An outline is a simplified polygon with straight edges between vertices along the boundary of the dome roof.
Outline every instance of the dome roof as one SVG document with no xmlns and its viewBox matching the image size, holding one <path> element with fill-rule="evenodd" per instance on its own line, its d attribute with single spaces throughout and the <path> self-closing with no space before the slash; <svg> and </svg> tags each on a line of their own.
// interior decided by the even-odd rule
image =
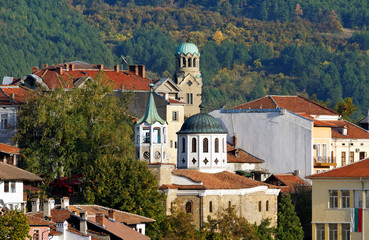
<svg viewBox="0 0 369 240">
<path fill-rule="evenodd" d="M 183 42 L 177 49 L 177 54 L 180 55 L 183 53 L 183 54 L 187 55 L 189 53 L 194 54 L 196 54 L 194 53 L 199 54 L 199 51 L 196 45 L 192 43 L 187 42 Z"/>
<path fill-rule="evenodd" d="M 199 114 L 194 115 L 187 119 L 182 126 L 180 130 L 177 134 L 184 134 L 203 133 L 227 133 L 224 129 L 222 125 L 217 119 L 212 116 L 208 114 L 203 113 L 199 113 Z"/>
</svg>

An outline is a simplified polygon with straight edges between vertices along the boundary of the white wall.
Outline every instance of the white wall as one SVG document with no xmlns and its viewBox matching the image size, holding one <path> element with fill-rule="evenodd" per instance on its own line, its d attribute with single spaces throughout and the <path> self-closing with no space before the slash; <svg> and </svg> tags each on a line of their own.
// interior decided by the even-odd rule
<svg viewBox="0 0 369 240">
<path fill-rule="evenodd" d="M 0 184 L 0 200 L 2 200 L 3 201 L 5 206 L 7 207 L 11 207 L 10 206 L 6 204 L 12 204 L 14 210 L 14 208 L 19 209 L 21 208 L 21 203 L 23 203 L 23 182 L 18 181 L 17 183 L 16 181 L 16 189 L 15 193 L 12 193 L 11 190 L 11 181 L 9 181 L 9 192 L 4 192 L 4 181 L 1 181 Z"/>
<path fill-rule="evenodd" d="M 265 161 L 264 167 L 273 173 L 283 173 L 292 172 L 298 169 L 303 177 L 312 174 L 313 169 L 312 148 L 312 135 L 313 121 L 283 109 L 261 109 L 259 110 L 215 110 L 209 114 L 220 120 L 228 131 L 228 142 L 233 143 L 233 137 L 236 133 L 237 139 L 237 146 L 257 157 Z"/>
<path fill-rule="evenodd" d="M 16 114 L 16 106 L 2 105 L 0 107 L 0 115 L 3 114 L 7 114 L 8 120 L 7 125 L 9 126 L 5 129 L 0 129 L 0 142 L 10 144 L 10 139 L 16 132 L 16 121 L 17 123 Z"/>
</svg>

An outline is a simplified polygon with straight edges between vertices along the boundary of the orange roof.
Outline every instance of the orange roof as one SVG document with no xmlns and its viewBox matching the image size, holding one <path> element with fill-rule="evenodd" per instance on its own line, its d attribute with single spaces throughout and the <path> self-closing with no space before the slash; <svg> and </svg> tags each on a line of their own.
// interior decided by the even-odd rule
<svg viewBox="0 0 369 240">
<path fill-rule="evenodd" d="M 55 224 L 56 223 L 51 222 L 35 216 L 29 215 L 27 215 L 27 217 L 29 220 L 30 226 L 51 226 Z"/>
<path fill-rule="evenodd" d="M 16 105 L 24 103 L 25 100 L 27 95 L 28 95 L 31 90 L 23 86 L 13 85 L 0 85 L 0 105 Z"/>
<path fill-rule="evenodd" d="M 227 162 L 230 163 L 263 163 L 264 161 L 248 153 L 241 149 L 236 150 L 233 146 L 228 143 L 227 144 Z M 236 155 L 237 151 L 238 150 L 238 155 L 237 153 Z"/>
<path fill-rule="evenodd" d="M 0 152 L 2 152 L 10 154 L 20 154 L 20 149 L 16 147 L 12 146 L 2 143 L 0 143 Z"/>
<path fill-rule="evenodd" d="M 365 177 L 363 178 L 369 177 L 369 158 L 368 158 L 361 161 L 355 162 L 351 164 L 341 167 L 325 172 L 324 172 L 317 174 L 311 175 L 307 177 L 305 177 L 309 179 L 330 178 L 356 178 Z"/>
<path fill-rule="evenodd" d="M 70 218 L 70 216 L 73 214 L 67 210 L 63 209 L 60 209 L 60 207 L 57 208 L 51 209 L 51 220 L 54 222 L 63 222 Z M 43 218 L 43 211 L 39 211 L 38 213 L 33 214 L 31 215 L 39 218 Z"/>
<path fill-rule="evenodd" d="M 55 65 L 50 66 L 37 71 L 34 74 L 41 78 L 46 85 L 51 89 L 60 87 L 70 89 L 74 88 L 74 84 L 79 80 L 90 77 L 94 78 L 101 71 L 97 65 L 76 61 L 63 64 Z M 113 89 L 139 90 L 150 91 L 149 83 L 152 81 L 148 78 L 144 78 L 130 71 L 116 71 L 113 69 L 107 68 L 103 68 L 103 72 L 108 79 L 112 80 L 113 85 L 112 86 Z M 58 70 L 61 66 L 63 70 L 62 74 L 59 74 Z M 74 70 L 69 66 L 74 65 Z"/>
<path fill-rule="evenodd" d="M 325 121 L 330 123 L 333 125 L 334 123 L 334 127 L 332 129 L 332 138 L 341 139 L 339 138 L 348 139 L 369 139 L 369 132 L 368 132 L 364 129 L 354 124 L 347 121 L 342 120 L 339 120 L 335 121 Z M 347 135 L 343 135 L 341 131 L 339 130 L 344 126 L 348 127 L 347 128 Z"/>
<path fill-rule="evenodd" d="M 155 222 L 155 220 L 153 219 L 134 214 L 114 209 L 115 213 L 115 220 L 122 223 L 129 225 L 131 224 L 135 224 L 146 223 Z M 74 212 L 74 211 L 78 213 L 82 211 L 86 211 L 89 215 L 94 215 L 99 212 L 100 213 L 104 213 L 102 214 L 108 215 L 108 210 L 112 209 L 110 208 L 104 207 L 97 205 L 71 205 L 67 207 L 70 211 Z"/>
<path fill-rule="evenodd" d="M 116 236 L 122 238 L 120 239 L 131 240 L 129 239 L 136 240 L 145 240 L 150 239 L 149 237 L 142 234 L 123 224 L 117 221 L 111 220 L 105 216 L 104 217 L 104 223 L 105 229 L 112 233 Z M 96 218 L 94 217 L 88 217 L 88 220 L 96 224 Z"/>
<path fill-rule="evenodd" d="M 261 182 L 254 180 L 226 171 L 221 172 L 212 174 L 210 173 L 206 173 L 195 170 L 188 170 L 190 169 L 181 170 L 177 169 L 172 171 L 173 174 L 180 176 L 186 177 L 196 182 L 201 183 L 201 185 L 187 185 L 185 189 L 199 189 L 202 184 L 203 188 L 201 189 L 238 189 L 251 188 L 259 186 L 266 186 L 270 188 L 278 188 L 272 185 Z M 183 185 L 179 185 L 173 184 L 176 188 L 183 188 Z"/>
<path fill-rule="evenodd" d="M 310 185 L 301 178 L 293 174 L 273 174 L 265 181 L 268 182 L 268 180 L 274 178 L 279 181 L 285 186 L 289 186 L 304 185 Z"/>
<path fill-rule="evenodd" d="M 243 104 L 234 107 L 231 109 L 278 109 L 283 108 L 295 113 L 305 113 L 311 115 L 340 115 L 330 109 L 303 97 L 299 96 L 279 96 L 269 95 L 259 99 Z"/>
</svg>

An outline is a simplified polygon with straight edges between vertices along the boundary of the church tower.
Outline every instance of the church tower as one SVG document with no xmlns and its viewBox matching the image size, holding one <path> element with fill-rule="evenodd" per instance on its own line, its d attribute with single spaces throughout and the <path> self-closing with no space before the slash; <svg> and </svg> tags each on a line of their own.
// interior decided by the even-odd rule
<svg viewBox="0 0 369 240">
<path fill-rule="evenodd" d="M 218 172 L 225 171 L 227 167 L 227 147 L 226 143 L 227 137 L 227 133 L 219 121 L 212 116 L 204 113 L 199 113 L 188 118 L 182 126 L 181 130 L 177 134 L 178 138 L 177 159 L 177 169 L 191 169 L 198 170 L 202 172 L 214 173 Z"/>
<path fill-rule="evenodd" d="M 196 45 L 188 42 L 184 42 L 177 48 L 176 57 L 176 71 L 174 76 L 174 80 L 177 85 L 182 90 L 178 93 L 178 97 L 186 103 L 185 108 L 185 116 L 189 117 L 195 114 L 200 113 L 200 106 L 202 99 L 202 77 L 200 71 L 200 53 Z"/>
<path fill-rule="evenodd" d="M 148 162 L 149 164 L 156 163 L 163 163 L 167 162 L 167 158 L 166 154 L 167 150 L 167 125 L 166 121 L 161 118 L 158 114 L 154 99 L 153 93 L 153 89 L 154 84 L 150 83 L 149 85 L 151 89 L 145 112 L 143 117 L 136 122 L 135 129 L 135 139 L 136 155 L 136 159 L 142 160 Z"/>
</svg>

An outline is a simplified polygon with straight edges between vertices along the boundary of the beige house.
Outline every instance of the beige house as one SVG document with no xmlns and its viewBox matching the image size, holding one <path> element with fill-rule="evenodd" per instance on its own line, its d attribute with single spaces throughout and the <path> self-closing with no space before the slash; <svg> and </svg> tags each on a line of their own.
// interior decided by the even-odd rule
<svg viewBox="0 0 369 240">
<path fill-rule="evenodd" d="M 365 159 L 348 165 L 325 172 L 306 177 L 312 180 L 312 232 L 313 240 L 331 239 L 334 240 L 350 240 L 368 239 L 369 235 L 369 210 L 369 159 Z M 362 217 L 353 214 L 353 209 L 357 209 L 358 213 L 362 212 Z"/>
</svg>

